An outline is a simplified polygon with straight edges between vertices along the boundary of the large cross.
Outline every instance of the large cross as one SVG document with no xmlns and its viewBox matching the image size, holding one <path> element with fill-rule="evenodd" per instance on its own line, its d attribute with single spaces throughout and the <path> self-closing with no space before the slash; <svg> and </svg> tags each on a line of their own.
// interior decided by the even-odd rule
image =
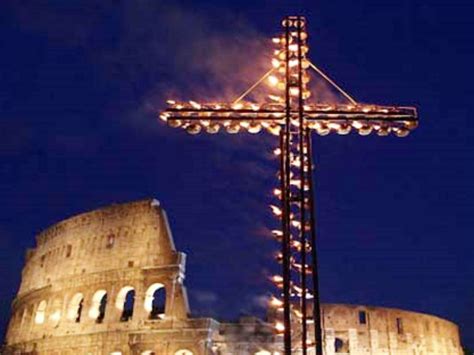
<svg viewBox="0 0 474 355">
<path fill-rule="evenodd" d="M 218 133 L 221 129 L 233 134 L 243 131 L 255 133 L 265 130 L 279 137 L 279 147 L 274 152 L 280 159 L 279 186 L 273 190 L 277 202 L 270 206 L 274 215 L 281 220 L 281 229 L 271 231 L 273 235 L 281 244 L 281 249 L 276 258 L 282 265 L 282 275 L 273 275 L 272 280 L 280 291 L 270 302 L 276 313 L 275 331 L 284 337 L 284 355 L 295 353 L 307 354 L 309 349 L 314 349 L 315 355 L 323 355 L 323 347 L 315 222 L 313 183 L 312 175 L 313 167 L 311 140 L 311 132 L 315 131 L 322 136 L 332 133 L 344 135 L 356 130 L 360 135 L 367 135 L 373 132 L 380 136 L 386 136 L 392 133 L 399 137 L 404 137 L 417 126 L 417 113 L 415 108 L 359 104 L 310 61 L 307 56 L 308 50 L 305 18 L 301 16 L 288 16 L 282 22 L 284 33 L 272 40 L 278 47 L 274 53 L 271 69 L 255 84 L 232 103 L 205 103 L 168 101 L 169 107 L 159 116 L 172 127 L 181 127 L 191 134 L 197 134 L 203 131 L 212 134 Z M 348 104 L 318 104 L 309 102 L 310 92 L 308 88 L 310 67 L 321 77 L 327 81 L 348 100 Z M 281 95 L 269 95 L 269 101 L 258 103 L 244 99 L 252 90 L 265 80 L 276 90 L 280 90 Z M 314 342 L 308 338 L 308 328 L 312 323 L 314 330 Z"/>
</svg>

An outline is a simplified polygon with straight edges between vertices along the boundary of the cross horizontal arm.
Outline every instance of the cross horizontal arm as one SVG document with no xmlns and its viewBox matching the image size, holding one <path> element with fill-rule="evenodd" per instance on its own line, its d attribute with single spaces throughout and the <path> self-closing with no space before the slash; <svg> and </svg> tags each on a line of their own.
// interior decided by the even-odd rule
<svg viewBox="0 0 474 355">
<path fill-rule="evenodd" d="M 252 103 L 241 103 L 234 105 L 218 103 L 214 104 L 180 103 L 173 103 L 159 116 L 172 127 L 182 127 L 192 134 L 198 134 L 203 127 L 209 133 L 217 133 L 222 126 L 230 133 L 238 133 L 240 128 L 247 129 L 251 133 L 258 133 L 263 127 L 272 133 L 277 134 L 280 126 L 284 125 L 286 112 L 284 104 L 265 104 L 259 105 Z M 405 107 L 370 105 L 305 104 L 303 109 L 304 119 L 304 124 L 310 128 L 316 130 L 318 134 L 323 135 L 333 132 L 341 134 L 347 134 L 354 128 L 362 135 L 366 135 L 374 131 L 380 136 L 388 135 L 392 130 L 398 137 L 406 136 L 409 132 L 417 127 L 418 118 L 416 109 L 412 107 Z M 296 119 L 299 113 L 296 108 L 289 111 L 291 117 Z"/>
</svg>

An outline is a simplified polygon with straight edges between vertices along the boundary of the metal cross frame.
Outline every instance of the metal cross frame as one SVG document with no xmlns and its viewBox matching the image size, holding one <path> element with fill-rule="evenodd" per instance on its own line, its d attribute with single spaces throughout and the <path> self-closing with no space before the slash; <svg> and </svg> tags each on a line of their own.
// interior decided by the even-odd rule
<svg viewBox="0 0 474 355">
<path fill-rule="evenodd" d="M 306 20 L 301 16 L 288 16 L 282 22 L 284 34 L 272 40 L 278 47 L 272 60 L 272 68 L 258 82 L 232 103 L 213 103 L 203 104 L 192 101 L 187 103 L 168 100 L 169 107 L 159 116 L 172 127 L 181 127 L 191 134 L 198 134 L 203 130 L 213 135 L 222 128 L 232 135 L 242 130 L 257 134 L 263 129 L 279 137 L 279 147 L 273 152 L 280 157 L 279 177 L 280 186 L 273 191 L 278 201 L 277 205 L 271 205 L 272 211 L 281 221 L 281 230 L 273 230 L 272 234 L 282 245 L 276 259 L 282 264 L 282 275 L 276 275 L 271 278 L 280 291 L 278 297 L 273 297 L 270 302 L 279 315 L 275 324 L 277 334 L 283 335 L 285 355 L 296 353 L 307 354 L 309 349 L 313 349 L 316 355 L 323 355 L 323 345 L 315 222 L 312 149 L 311 144 L 311 134 L 314 130 L 320 135 L 326 135 L 330 133 L 347 134 L 353 129 L 363 136 L 374 132 L 382 137 L 393 133 L 401 138 L 417 127 L 418 120 L 416 108 L 359 104 L 313 64 L 307 58 L 308 47 L 307 43 Z M 349 104 L 313 104 L 308 102 L 311 93 L 307 87 L 310 79 L 308 68 L 314 69 L 320 77 L 327 81 L 348 100 Z M 276 89 L 282 92 L 281 96 L 269 95 L 270 101 L 260 104 L 242 99 L 265 79 Z M 314 341 L 309 340 L 308 329 L 313 323 Z"/>
</svg>

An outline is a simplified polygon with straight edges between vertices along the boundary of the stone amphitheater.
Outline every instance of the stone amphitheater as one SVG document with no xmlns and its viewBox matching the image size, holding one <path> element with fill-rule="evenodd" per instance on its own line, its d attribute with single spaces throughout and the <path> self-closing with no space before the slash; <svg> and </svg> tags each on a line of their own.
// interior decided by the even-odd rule
<svg viewBox="0 0 474 355">
<path fill-rule="evenodd" d="M 148 199 L 130 203 L 113 205 L 75 216 L 52 226 L 38 235 L 36 247 L 27 251 L 20 289 L 12 305 L 12 314 L 6 336 L 5 354 L 98 354 L 111 355 L 140 354 L 144 355 L 159 354 L 167 355 L 240 354 L 275 355 L 281 353 L 282 339 L 274 333 L 269 313 L 269 322 L 252 317 L 245 317 L 234 323 L 223 323 L 211 318 L 196 318 L 191 316 L 184 284 L 186 256 L 176 250 L 164 210 L 156 200 Z M 392 355 L 412 355 L 429 354 L 462 355 L 458 329 L 455 324 L 435 316 L 395 309 L 357 305 L 324 304 L 322 308 L 324 327 L 325 354 Z"/>
</svg>

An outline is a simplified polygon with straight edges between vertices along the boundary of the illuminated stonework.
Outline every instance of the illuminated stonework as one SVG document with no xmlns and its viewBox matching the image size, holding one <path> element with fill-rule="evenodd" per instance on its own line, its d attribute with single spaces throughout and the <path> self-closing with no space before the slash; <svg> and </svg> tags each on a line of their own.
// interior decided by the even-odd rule
<svg viewBox="0 0 474 355">
<path fill-rule="evenodd" d="M 273 326 L 253 317 L 243 318 L 237 323 L 221 323 L 209 318 L 190 318 L 185 286 L 183 284 L 185 269 L 185 255 L 176 251 L 164 211 L 156 200 L 150 199 L 126 204 L 114 205 L 76 216 L 55 225 L 38 235 L 36 248 L 28 251 L 19 292 L 12 305 L 12 315 L 7 333 L 5 354 L 100 354 L 109 355 L 132 354 L 193 355 L 216 354 L 277 354 L 282 349 L 282 338 L 273 334 Z M 461 355 L 457 325 L 440 318 L 424 314 L 377 307 L 325 304 L 322 308 L 325 332 L 325 354 L 377 354 L 404 355 L 432 354 Z"/>
</svg>

